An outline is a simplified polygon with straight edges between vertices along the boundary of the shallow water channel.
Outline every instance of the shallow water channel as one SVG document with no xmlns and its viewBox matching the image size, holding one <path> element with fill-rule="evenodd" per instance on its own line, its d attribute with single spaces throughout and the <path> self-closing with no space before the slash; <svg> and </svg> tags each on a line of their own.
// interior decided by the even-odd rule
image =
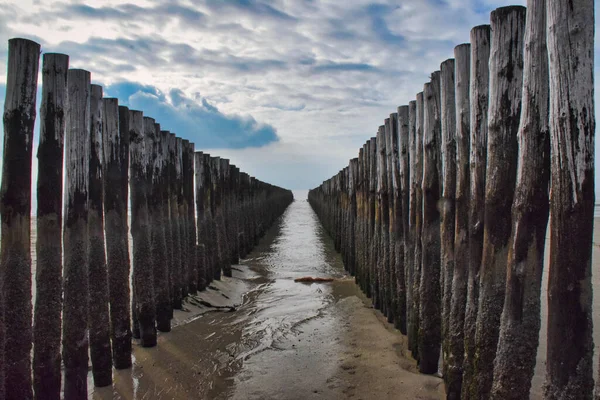
<svg viewBox="0 0 600 400">
<path fill-rule="evenodd" d="M 331 312 L 331 306 L 344 297 L 361 295 L 352 278 L 346 277 L 341 260 L 306 199 L 306 192 L 295 193 L 296 199 L 248 257 L 234 268 L 234 278 L 242 281 L 245 293 L 235 312 L 210 312 L 177 327 L 167 334 L 161 334 L 157 348 L 147 349 L 135 346 L 135 364 L 132 370 L 116 371 L 114 388 L 94 388 L 93 398 L 177 399 L 184 398 L 236 399 L 303 398 L 303 391 L 318 395 L 321 391 L 319 381 L 325 386 L 327 378 L 337 366 L 336 354 L 342 351 L 335 345 L 346 322 Z M 302 276 L 334 277 L 340 280 L 330 284 L 311 284 L 295 283 L 293 279 Z M 306 389 L 306 382 L 315 383 Z"/>
</svg>

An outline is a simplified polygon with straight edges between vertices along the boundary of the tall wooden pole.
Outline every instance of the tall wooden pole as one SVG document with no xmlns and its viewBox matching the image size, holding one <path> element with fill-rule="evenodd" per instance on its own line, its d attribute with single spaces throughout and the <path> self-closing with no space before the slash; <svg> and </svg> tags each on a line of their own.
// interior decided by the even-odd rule
<svg viewBox="0 0 600 400">
<path fill-rule="evenodd" d="M 118 100 L 104 98 L 104 167 L 105 187 L 112 189 L 104 191 L 104 201 L 106 241 L 106 249 L 109 283 L 111 333 L 113 366 L 117 369 L 123 369 L 131 367 L 131 319 L 130 304 L 131 300 L 130 285 L 130 275 L 128 213 L 129 170 L 129 108 L 122 106 L 118 106 Z"/>
<path fill-rule="evenodd" d="M 475 393 L 477 398 L 489 398 L 493 379 L 493 362 L 495 358 L 505 291 L 508 249 L 512 223 L 511 213 L 516 177 L 518 152 L 517 135 L 520 119 L 523 77 L 523 52 L 526 9 L 520 6 L 499 8 L 491 13 L 492 38 L 490 64 L 490 85 L 489 98 L 486 185 L 485 191 L 484 238 L 480 276 L 480 288 L 476 332 L 475 352 L 476 386 Z"/>
<path fill-rule="evenodd" d="M 159 124 L 154 123 L 149 119 L 145 119 L 145 131 L 148 142 L 148 149 L 151 153 L 151 190 L 149 200 L 150 235 L 152 250 L 154 289 L 156 313 L 156 328 L 162 332 L 169 332 L 171 328 L 171 306 L 169 282 L 169 262 L 167 250 L 165 231 L 168 227 L 167 223 L 165 197 L 164 191 L 168 183 L 165 174 L 167 154 L 165 145 Z"/>
<path fill-rule="evenodd" d="M 105 253 L 103 191 L 104 193 L 103 170 L 103 91 L 101 86 L 91 84 L 90 109 L 90 115 L 91 121 L 89 173 L 89 206 L 88 223 L 89 257 L 89 298 L 88 311 L 90 352 L 94 382 L 95 386 L 102 387 L 112 385 L 112 362 L 111 357 L 108 276 Z"/>
<path fill-rule="evenodd" d="M 441 64 L 441 144 L 442 173 L 441 177 L 443 190 L 442 194 L 440 231 L 441 239 L 440 257 L 441 263 L 442 303 L 442 349 L 444 362 L 443 367 L 444 384 L 448 383 L 447 372 L 449 353 L 449 340 L 450 336 L 449 321 L 452 293 L 452 285 L 455 263 L 454 247 L 455 243 L 455 202 L 456 180 L 456 118 L 455 95 L 455 59 L 448 59 Z"/>
<path fill-rule="evenodd" d="M 464 324 L 469 260 L 468 233 L 470 166 L 469 160 L 470 138 L 470 65 L 471 45 L 467 43 L 455 47 L 455 99 L 456 121 L 456 176 L 455 209 L 454 268 L 451 291 L 451 301 L 448 326 L 448 354 L 445 360 L 445 381 L 447 397 L 450 400 L 460 400 L 462 383 L 462 369 L 464 353 Z"/>
<path fill-rule="evenodd" d="M 31 361 L 32 333 L 30 216 L 31 206 L 31 181 L 33 132 L 36 115 L 36 101 L 40 46 L 36 43 L 25 39 L 10 39 L 9 44 L 8 69 L 4 110 L 4 145 L 2 179 L 2 185 L 0 191 L 0 204 L 2 225 L 0 261 L 0 303 L 4 303 L 4 319 L 0 321 L 0 353 L 4 353 L 4 359 L 0 358 L 0 378 L 5 377 L 0 384 L 4 390 L 0 389 L 0 394 L 4 393 L 7 399 L 32 398 Z"/>
<path fill-rule="evenodd" d="M 546 0 L 528 0 L 525 35 L 522 109 L 518 134 L 518 171 L 512 213 L 512 231 L 508 256 L 507 282 L 494 370 L 491 399 L 520 399 L 528 397 L 535 368 L 540 326 L 540 295 L 549 204 L 548 193 L 550 173 L 550 136 L 548 123 L 549 101 L 549 83 L 546 40 Z"/>
<path fill-rule="evenodd" d="M 441 146 L 440 93 L 440 72 L 436 71 L 432 74 L 430 83 L 425 84 L 423 95 L 424 101 L 423 148 L 423 210 L 422 243 L 422 257 L 420 291 L 420 301 L 419 356 L 419 372 L 431 374 L 437 372 L 440 353 L 441 337 L 440 249 L 440 213 L 438 205 L 442 193 L 441 170 Z"/>
<path fill-rule="evenodd" d="M 129 115 L 130 141 L 130 184 L 131 206 L 131 233 L 133 241 L 133 277 L 134 302 L 135 306 L 132 311 L 135 315 L 139 325 L 139 334 L 142 346 L 147 347 L 152 347 L 156 345 L 156 312 L 154 300 L 153 264 L 150 234 L 150 222 L 148 198 L 151 190 L 150 171 L 152 166 L 150 162 L 151 150 L 148 145 L 147 135 L 152 134 L 154 130 L 154 120 L 143 116 L 143 112 L 130 110 Z"/>
<path fill-rule="evenodd" d="M 88 351 L 88 301 L 89 297 L 88 274 L 88 236 L 89 190 L 90 130 L 90 72 L 70 69 L 68 73 L 68 104 L 66 118 L 65 147 L 65 165 L 66 171 L 65 188 L 64 253 L 64 284 L 62 340 L 62 351 L 64 366 L 64 397 L 71 399 L 87 399 Z"/>
<path fill-rule="evenodd" d="M 416 340 L 418 333 L 418 326 L 417 311 L 415 296 L 415 280 L 419 278 L 415 275 L 415 264 L 416 242 L 417 233 L 416 229 L 417 211 L 417 182 L 416 165 L 417 155 L 416 116 L 417 102 L 414 100 L 409 102 L 408 123 L 408 137 L 409 185 L 409 209 L 408 222 L 409 228 L 408 245 L 406 258 L 407 270 L 407 325 L 408 347 L 414 356 L 416 356 L 418 346 Z"/>
<path fill-rule="evenodd" d="M 173 308 L 178 309 L 182 308 L 183 293 L 181 286 L 182 264 L 181 237 L 179 207 L 178 202 L 179 200 L 178 191 L 181 169 L 179 163 L 177 140 L 176 135 L 171 133 L 169 137 L 169 186 L 170 198 L 169 203 L 171 219 L 171 234 L 173 246 L 173 260 L 172 269 L 170 273 L 171 291 L 171 296 Z"/>
<path fill-rule="evenodd" d="M 396 218 L 398 224 L 397 229 L 401 234 L 399 249 L 397 249 L 397 257 L 400 262 L 399 265 L 404 282 L 398 282 L 399 310 L 399 320 L 397 327 L 403 334 L 407 334 L 407 326 L 408 314 L 407 310 L 410 299 L 408 295 L 408 291 L 412 282 L 412 273 L 409 261 L 409 223 L 410 167 L 409 146 L 409 106 L 402 106 L 397 108 L 397 124 L 398 128 L 397 135 L 397 145 L 396 160 L 394 160 L 394 168 L 398 168 L 397 184 L 399 189 L 396 208 L 400 218 Z M 399 271 L 397 277 L 401 276 Z"/>
<path fill-rule="evenodd" d="M 490 25 L 482 25 L 472 29 L 470 34 L 471 38 L 470 119 L 470 186 L 469 229 L 468 245 L 469 251 L 469 264 L 467 288 L 467 300 L 465 310 L 464 333 L 464 354 L 462 392 L 462 399 L 467 400 L 472 398 L 469 391 L 475 372 L 473 363 L 475 356 L 475 331 L 477 316 L 479 293 L 479 272 L 481 261 L 483 242 L 484 207 L 485 191 L 485 182 L 487 158 L 489 76 L 490 39 L 491 31 Z"/>
<path fill-rule="evenodd" d="M 194 143 L 190 142 L 187 146 L 186 153 L 186 190 L 187 216 L 186 214 L 188 229 L 188 242 L 190 265 L 190 277 L 188 281 L 189 289 L 190 293 L 196 294 L 198 289 L 198 264 L 197 259 L 198 253 L 196 245 L 197 238 L 196 221 L 194 202 Z"/>
<path fill-rule="evenodd" d="M 42 101 L 40 111 L 40 134 L 38 150 L 37 213 L 36 270 L 36 296 L 33 331 L 34 348 L 33 363 L 34 394 L 36 399 L 59 399 L 61 388 L 61 357 L 60 352 L 62 293 L 62 244 L 63 164 L 65 121 L 65 113 L 67 106 L 67 76 L 69 56 L 61 54 L 46 53 L 43 58 L 42 79 Z M 4 398 L 1 389 L 0 398 Z"/>
<path fill-rule="evenodd" d="M 177 172 L 176 187 L 179 225 L 179 237 L 181 253 L 180 263 L 181 261 L 180 273 L 178 283 L 179 289 L 181 293 L 181 300 L 187 296 L 189 291 L 188 290 L 189 262 L 188 247 L 187 224 L 187 213 L 184 192 L 184 152 L 185 144 L 183 139 L 176 137 L 176 162 Z"/>
<path fill-rule="evenodd" d="M 550 124 L 552 157 L 551 172 L 552 189 L 550 199 L 551 226 L 548 307 L 548 332 L 545 395 L 547 399 L 575 398 L 586 399 L 591 398 L 592 374 L 592 330 L 591 255 L 593 231 L 594 189 L 594 137 L 595 133 L 593 72 L 594 68 L 594 0 L 574 0 L 569 2 L 547 1 L 548 30 L 547 34 L 550 69 Z"/>
</svg>

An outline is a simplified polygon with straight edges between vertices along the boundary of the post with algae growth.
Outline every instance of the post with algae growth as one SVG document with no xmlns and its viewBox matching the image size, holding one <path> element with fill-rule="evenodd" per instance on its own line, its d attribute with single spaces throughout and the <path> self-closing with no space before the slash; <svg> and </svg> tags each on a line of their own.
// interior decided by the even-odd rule
<svg viewBox="0 0 600 400">
<path fill-rule="evenodd" d="M 419 356 L 419 372 L 431 374 L 437 372 L 440 353 L 441 337 L 440 248 L 440 213 L 437 205 L 442 195 L 441 178 L 441 146 L 440 95 L 440 71 L 435 71 L 431 77 L 431 82 L 425 84 L 423 94 L 424 101 L 423 148 L 423 214 L 422 237 L 422 257 L 420 291 L 420 317 L 418 346 Z"/>
<path fill-rule="evenodd" d="M 511 213 L 516 177 L 518 148 L 517 139 L 521 108 L 523 64 L 523 43 L 526 13 L 524 7 L 517 6 L 499 8 L 491 13 L 492 36 L 490 67 L 486 182 L 485 191 L 484 236 L 480 274 L 480 287 L 475 340 L 475 353 L 474 366 L 476 374 L 471 387 L 471 392 L 475 398 L 489 398 L 493 377 L 493 364 L 496 352 L 505 291 L 507 259 L 511 232 Z"/>
<path fill-rule="evenodd" d="M 470 172 L 468 240 L 469 256 L 467 290 L 467 297 L 465 309 L 463 378 L 461 387 L 463 400 L 471 399 L 469 389 L 475 373 L 473 364 L 475 356 L 475 331 L 477 316 L 479 293 L 479 273 L 483 243 L 484 203 L 487 150 L 489 79 L 490 38 L 491 30 L 490 25 L 482 25 L 471 29 L 471 42 L 470 119 Z"/>
<path fill-rule="evenodd" d="M 568 2 L 562 1 L 547 1 L 547 34 L 549 59 L 550 93 L 551 171 L 552 192 L 550 198 L 550 210 L 551 220 L 548 310 L 547 354 L 545 395 L 547 399 L 563 399 L 567 398 L 590 399 L 593 383 L 592 371 L 593 367 L 591 268 L 594 198 L 594 138 L 595 132 L 593 79 L 594 63 L 594 0 L 573 0 Z"/>
<path fill-rule="evenodd" d="M 9 44 L 8 69 L 4 110 L 4 145 L 2 179 L 0 191 L 1 220 L 0 289 L 0 321 L 0 354 L 4 355 L 4 360 L 0 359 L 0 397 L 4 396 L 8 399 L 32 398 L 31 361 L 30 354 L 32 345 L 31 268 L 31 255 L 30 232 L 32 149 L 34 124 L 36 116 L 36 98 L 40 47 L 37 43 L 23 39 L 10 39 Z"/>
<path fill-rule="evenodd" d="M 64 288 L 62 350 L 64 366 L 64 398 L 87 398 L 88 352 L 88 300 L 89 296 L 88 275 L 88 264 L 89 170 L 91 136 L 90 125 L 90 72 L 83 70 L 68 70 L 68 102 L 65 141 L 66 148 L 65 165 L 66 171 L 65 186 L 64 254 Z"/>
<path fill-rule="evenodd" d="M 95 85 L 91 85 L 90 110 L 90 127 L 91 131 L 90 138 L 89 183 L 89 214 L 88 218 L 89 252 L 89 301 L 88 310 L 90 353 L 95 387 L 109 386 L 112 382 L 112 364 L 111 355 L 108 280 L 107 268 L 105 254 L 103 194 L 104 189 L 103 176 L 103 104 L 102 100 L 103 92 L 102 87 Z"/>
<path fill-rule="evenodd" d="M 62 245 L 63 163 L 65 120 L 65 114 L 67 106 L 67 77 L 69 57 L 63 54 L 46 53 L 43 57 L 42 77 L 43 81 L 42 92 L 42 101 L 40 109 L 40 134 L 38 150 L 37 212 L 36 273 L 36 293 L 33 332 L 34 345 L 33 366 L 34 393 L 36 399 L 59 399 L 61 388 L 61 357 L 60 352 L 62 293 Z"/>
<path fill-rule="evenodd" d="M 131 297 L 129 284 L 130 276 L 129 250 L 128 243 L 128 218 L 127 214 L 128 196 L 129 152 L 129 111 L 127 107 L 118 106 L 118 99 L 104 98 L 104 167 L 105 187 L 112 189 L 104 191 L 104 201 L 107 263 L 108 267 L 112 350 L 113 365 L 117 370 L 131 367 L 131 324 L 130 301 Z"/>
<path fill-rule="evenodd" d="M 524 67 L 522 101 L 522 109 L 518 134 L 518 171 L 512 213 L 512 231 L 508 256 L 507 281 L 496 357 L 494 363 L 494 374 L 491 399 L 521 399 L 529 396 L 539 342 L 540 318 L 540 295 L 549 204 L 548 194 L 550 170 L 550 136 L 548 124 L 549 100 L 549 83 L 546 40 L 546 0 L 528 0 L 524 55 Z"/>
</svg>

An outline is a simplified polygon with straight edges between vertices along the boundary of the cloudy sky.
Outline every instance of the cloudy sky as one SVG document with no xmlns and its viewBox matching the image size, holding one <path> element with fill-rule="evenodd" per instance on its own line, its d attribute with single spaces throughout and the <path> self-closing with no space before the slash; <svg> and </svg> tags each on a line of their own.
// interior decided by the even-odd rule
<svg viewBox="0 0 600 400">
<path fill-rule="evenodd" d="M 7 40 L 12 37 L 24 37 L 40 42 L 43 52 L 60 52 L 70 55 L 70 66 L 91 71 L 93 82 L 104 86 L 105 96 L 118 97 L 122 104 L 141 110 L 161 123 L 162 127 L 194 142 L 197 149 L 229 158 L 242 169 L 262 180 L 294 189 L 310 189 L 341 169 L 397 106 L 407 104 L 444 60 L 453 56 L 453 47 L 468 40 L 471 27 L 489 22 L 489 14 L 494 8 L 514 4 L 525 4 L 525 0 L 306 0 L 100 0 L 91 1 L 0 0 L 0 70 L 6 71 Z M 5 73 L 0 76 L 0 103 L 4 100 Z"/>
</svg>

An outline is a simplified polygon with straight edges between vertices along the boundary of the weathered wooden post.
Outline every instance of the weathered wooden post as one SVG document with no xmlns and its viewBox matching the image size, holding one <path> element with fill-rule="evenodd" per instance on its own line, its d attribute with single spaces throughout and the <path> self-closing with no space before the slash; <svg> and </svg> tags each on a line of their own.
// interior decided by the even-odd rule
<svg viewBox="0 0 600 400">
<path fill-rule="evenodd" d="M 414 315 L 413 320 L 413 348 L 411 349 L 413 357 L 418 361 L 420 360 L 419 350 L 420 320 L 420 289 L 422 258 L 422 237 L 423 215 L 423 151 L 423 144 L 424 134 L 423 130 L 424 120 L 424 96 L 422 91 L 416 95 L 415 124 L 415 155 L 413 164 L 415 189 L 415 218 L 413 272 L 413 311 Z"/>
<path fill-rule="evenodd" d="M 464 354 L 462 392 L 462 399 L 467 400 L 471 399 L 469 389 L 475 373 L 473 364 L 475 355 L 475 331 L 477 316 L 479 293 L 479 273 L 481 262 L 483 242 L 484 207 L 487 152 L 488 119 L 489 77 L 490 39 L 491 29 L 489 25 L 481 25 L 472 29 L 470 34 L 471 44 L 470 113 L 470 179 L 469 236 L 468 240 L 469 256 L 469 265 L 467 287 L 467 301 L 465 311 L 464 334 Z"/>
<path fill-rule="evenodd" d="M 591 255 L 593 232 L 594 198 L 594 136 L 595 132 L 593 79 L 594 63 L 594 2 L 590 0 L 574 0 L 569 2 L 547 1 L 548 30 L 547 34 L 550 69 L 550 124 L 552 156 L 551 173 L 552 188 L 550 200 L 551 225 L 549 279 L 547 353 L 545 395 L 547 399 L 575 398 L 580 399 L 590 399 L 593 384 L 592 369 L 592 328 Z"/>
<path fill-rule="evenodd" d="M 158 331 L 167 332 L 171 331 L 171 306 L 169 282 L 169 262 L 166 241 L 165 231 L 168 220 L 165 215 L 166 209 L 164 189 L 168 183 L 165 174 L 167 154 L 159 124 L 155 123 L 153 119 L 145 117 L 144 122 L 144 139 L 146 143 L 146 149 L 149 153 L 149 175 L 150 183 L 148 199 L 149 221 L 150 233 L 154 295 L 154 304 L 156 308 L 156 327 Z"/>
<path fill-rule="evenodd" d="M 169 189 L 170 197 L 169 204 L 171 220 L 171 234 L 173 246 L 173 261 L 172 268 L 170 272 L 171 292 L 172 307 L 176 309 L 181 309 L 182 305 L 183 295 L 181 286 L 182 274 L 182 261 L 181 238 L 179 207 L 179 196 L 178 194 L 179 186 L 178 182 L 181 178 L 181 169 L 179 161 L 178 142 L 175 134 L 171 133 L 169 137 Z"/>
<path fill-rule="evenodd" d="M 184 174 L 185 170 L 184 161 L 184 149 L 187 141 L 178 137 L 176 139 L 177 162 L 176 162 L 178 170 L 176 183 L 177 189 L 177 197 L 179 228 L 179 235 L 181 254 L 180 260 L 181 264 L 178 284 L 180 288 L 182 298 L 181 300 L 187 296 L 189 292 L 188 282 L 189 272 L 189 262 L 188 245 L 189 243 L 187 233 L 187 213 L 184 192 Z"/>
<path fill-rule="evenodd" d="M 397 218 L 398 224 L 398 232 L 401 232 L 401 244 L 398 250 L 399 267 L 402 271 L 398 273 L 397 277 L 403 276 L 404 283 L 398 281 L 399 311 L 399 320 L 397 327 L 403 334 L 407 335 L 408 315 L 409 303 L 411 299 L 408 295 L 412 281 L 412 274 L 409 253 L 410 244 L 409 233 L 410 170 L 409 141 L 409 106 L 400 106 L 397 110 L 398 119 L 397 122 L 398 127 L 397 144 L 398 149 L 394 163 L 394 167 L 398 169 L 398 186 L 399 186 L 397 212 L 401 217 Z"/>
<path fill-rule="evenodd" d="M 423 144 L 423 211 L 422 242 L 422 256 L 420 290 L 420 302 L 419 353 L 419 372 L 431 374 L 437 372 L 441 341 L 440 244 L 440 213 L 438 206 L 442 193 L 441 170 L 441 146 L 440 93 L 440 72 L 436 71 L 431 76 L 431 82 L 425 84 L 423 94 L 424 103 Z"/>
<path fill-rule="evenodd" d="M 548 191 L 550 172 L 550 137 L 548 124 L 549 86 L 546 39 L 546 0 L 529 0 L 525 35 L 522 109 L 518 134 L 519 151 L 517 180 L 512 208 L 512 231 L 508 256 L 507 283 L 496 357 L 494 363 L 494 374 L 491 399 L 520 399 L 529 397 L 539 340 L 540 320 L 540 295 L 546 233 L 549 209 Z"/>
<path fill-rule="evenodd" d="M 36 116 L 36 100 L 39 63 L 40 44 L 24 39 L 10 39 L 9 44 L 8 66 L 4 112 L 4 145 L 0 211 L 2 223 L 0 262 L 0 303 L 4 302 L 4 321 L 0 320 L 0 353 L 4 353 L 4 360 L 0 359 L 0 378 L 4 378 L 0 383 L 7 399 L 32 398 L 31 361 L 32 333 L 31 278 L 31 254 L 30 231 L 32 151 L 34 123 Z"/>
<path fill-rule="evenodd" d="M 212 232 L 215 238 L 214 245 L 214 257 L 215 263 L 213 273 L 213 279 L 220 280 L 222 267 L 223 245 L 223 239 L 218 222 L 219 217 L 218 214 L 220 206 L 220 190 L 221 192 L 220 183 L 220 157 L 210 157 L 212 191 L 211 195 L 212 221 Z"/>
<path fill-rule="evenodd" d="M 208 273 L 206 258 L 206 230 L 204 201 L 205 195 L 205 171 L 204 156 L 203 152 L 195 152 L 194 156 L 195 170 L 195 203 L 197 219 L 197 227 L 199 251 L 198 252 L 198 290 L 204 290 L 208 285 L 208 281 L 207 277 Z"/>
<path fill-rule="evenodd" d="M 408 244 L 405 258 L 407 273 L 407 325 L 408 347 L 416 359 L 417 347 L 418 325 L 415 296 L 415 280 L 419 278 L 415 273 L 415 264 L 416 242 L 417 233 L 416 229 L 417 211 L 417 176 L 416 171 L 417 149 L 416 126 L 416 114 L 417 102 L 414 100 L 409 102 L 408 117 L 408 151 L 409 173 L 409 210 L 408 221 L 409 229 Z"/>
<path fill-rule="evenodd" d="M 33 360 L 34 397 L 39 400 L 46 399 L 59 399 L 61 388 L 61 359 L 60 350 L 62 294 L 62 233 L 63 179 L 63 154 L 64 148 L 65 114 L 67 106 L 67 76 L 69 57 L 63 54 L 46 53 L 43 57 L 42 78 L 42 99 L 40 111 L 40 134 L 38 150 L 37 212 L 36 271 L 36 295 L 33 332 L 34 347 Z M 0 386 L 5 385 L 0 374 Z M 4 398 L 3 392 L 0 388 L 0 398 Z M 1 368 L 5 365 L 0 357 Z M 0 344 L 0 353 L 4 352 Z"/>
<path fill-rule="evenodd" d="M 146 136 L 152 134 L 154 130 L 154 120 L 143 116 L 143 112 L 130 110 L 129 115 L 130 141 L 130 184 L 131 206 L 131 231 L 133 242 L 133 277 L 134 301 L 135 307 L 133 311 L 139 324 L 139 333 L 142 346 L 147 347 L 152 347 L 156 345 L 156 310 L 154 300 L 153 264 L 150 234 L 150 223 L 148 199 L 151 191 L 151 167 L 150 158 L 152 149 L 148 147 Z"/>
<path fill-rule="evenodd" d="M 496 353 L 501 315 L 504 301 L 508 250 L 511 231 L 511 210 L 515 188 L 518 152 L 517 137 L 521 108 L 523 65 L 523 42 L 526 13 L 525 7 L 501 7 L 491 13 L 492 38 L 490 64 L 490 89 L 489 94 L 487 159 L 484 224 L 484 239 L 480 277 L 480 288 L 476 332 L 475 353 L 476 385 L 474 394 L 478 398 L 489 398 L 493 377 L 493 362 Z"/>
<path fill-rule="evenodd" d="M 228 203 L 229 192 L 228 188 L 229 182 L 229 160 L 220 158 L 220 198 L 219 223 L 221 236 L 223 239 L 222 258 L 221 258 L 224 277 L 232 277 L 230 250 L 231 247 L 227 223 L 227 215 L 229 210 Z"/>
<path fill-rule="evenodd" d="M 464 354 L 464 323 L 467 292 L 468 267 L 469 263 L 468 233 L 470 165 L 469 161 L 470 139 L 470 67 L 471 45 L 467 43 L 455 47 L 454 51 L 455 59 L 455 101 L 456 123 L 456 176 L 455 209 L 454 268 L 451 291 L 451 301 L 448 326 L 448 356 L 445 360 L 445 383 L 448 400 L 460 400 L 462 383 L 462 369 Z"/>
<path fill-rule="evenodd" d="M 87 399 L 88 351 L 88 301 L 89 297 L 88 274 L 88 233 L 89 193 L 90 129 L 90 75 L 88 71 L 70 69 L 68 73 L 68 86 L 65 143 L 65 165 L 66 171 L 65 186 L 64 255 L 64 269 L 62 345 L 62 353 L 64 365 L 64 397 L 71 399 Z"/>
<path fill-rule="evenodd" d="M 103 104 L 102 100 L 103 94 L 102 86 L 91 85 L 90 106 L 91 129 L 90 140 L 89 181 L 89 203 L 88 226 L 89 254 L 89 303 L 88 308 L 90 353 L 94 385 L 98 387 L 104 387 L 112 384 L 112 368 L 110 336 L 109 298 L 108 287 L 108 275 L 105 255 L 103 194 L 104 190 L 103 173 Z"/>
<path fill-rule="evenodd" d="M 162 208 L 162 215 L 164 227 L 164 239 L 166 250 L 166 270 L 164 279 L 166 279 L 168 304 L 164 304 L 164 310 L 160 313 L 165 313 L 169 319 L 173 319 L 173 286 L 172 282 L 175 258 L 174 252 L 173 231 L 173 219 L 171 203 L 172 196 L 171 189 L 171 169 L 173 168 L 172 157 L 172 142 L 170 132 L 160 130 L 160 139 L 163 162 L 161 176 L 163 183 L 161 186 Z M 157 322 L 157 329 L 170 329 L 170 326 L 159 327 Z M 157 307 L 157 320 L 159 319 Z"/>
<path fill-rule="evenodd" d="M 189 292 L 192 294 L 196 294 L 198 289 L 198 269 L 196 239 L 197 241 L 196 221 L 194 203 L 194 143 L 189 142 L 187 146 L 186 151 L 186 175 L 185 192 L 186 202 L 188 234 L 188 253 L 190 269 L 190 274 L 188 280 Z"/>
<path fill-rule="evenodd" d="M 131 342 L 130 303 L 131 299 L 130 288 L 130 263 L 129 256 L 128 235 L 129 137 L 129 108 L 118 105 L 118 100 L 104 98 L 104 170 L 105 186 L 111 190 L 104 190 L 104 202 L 106 241 L 106 251 L 108 271 L 110 304 L 110 322 L 112 345 L 112 356 L 113 364 L 116 369 L 123 369 L 131 367 Z"/>
<path fill-rule="evenodd" d="M 391 308 L 391 300 L 389 284 L 390 277 L 389 260 L 389 199 L 387 183 L 387 175 L 386 132 L 385 126 L 380 126 L 377 138 L 377 181 L 378 209 L 376 215 L 376 222 L 379 226 L 376 229 L 379 236 L 377 243 L 379 250 L 377 255 L 379 283 L 379 303 L 383 314 L 389 318 L 388 310 Z"/>
<path fill-rule="evenodd" d="M 448 59 L 441 64 L 441 157 L 442 161 L 441 178 L 442 184 L 441 221 L 440 228 L 441 246 L 440 250 L 442 293 L 442 332 L 443 374 L 445 384 L 447 384 L 447 370 L 449 354 L 449 321 L 452 293 L 452 284 L 455 261 L 454 249 L 455 243 L 455 202 L 456 180 L 456 119 L 455 96 L 455 59 Z"/>
<path fill-rule="evenodd" d="M 396 226 L 396 216 L 401 219 L 395 204 L 400 202 L 399 198 L 394 186 L 394 168 L 398 169 L 397 158 L 394 166 L 394 152 L 397 156 L 397 114 L 392 113 L 389 118 L 385 120 L 386 140 L 386 171 L 388 202 L 388 241 L 386 246 L 388 251 L 388 286 L 389 296 L 388 304 L 389 308 L 387 313 L 388 321 L 395 324 L 398 317 L 400 290 L 405 299 L 404 274 L 404 270 L 400 271 L 399 263 L 403 262 L 397 258 L 397 250 L 401 245 L 401 241 L 396 238 L 401 234 Z M 402 287 L 397 284 L 401 281 Z"/>
<path fill-rule="evenodd" d="M 367 264 L 369 267 L 370 294 L 373 304 L 376 305 L 379 294 L 377 284 L 376 253 L 376 231 L 377 227 L 376 223 L 377 187 L 377 138 L 373 137 L 369 140 L 368 151 L 369 149 L 368 160 L 369 164 L 368 168 L 369 192 L 369 204 L 368 241 L 369 239 Z"/>
</svg>

